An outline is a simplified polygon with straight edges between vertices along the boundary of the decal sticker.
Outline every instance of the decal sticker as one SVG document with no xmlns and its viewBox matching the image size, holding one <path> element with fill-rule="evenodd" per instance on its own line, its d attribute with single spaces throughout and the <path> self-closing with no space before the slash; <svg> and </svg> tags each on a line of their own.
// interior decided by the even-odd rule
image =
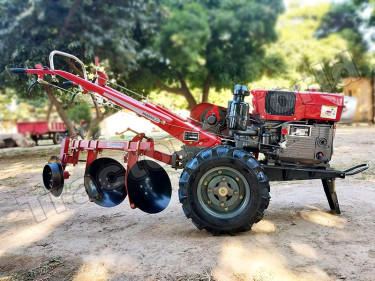
<svg viewBox="0 0 375 281">
<path fill-rule="evenodd" d="M 337 113 L 337 107 L 335 106 L 329 106 L 323 105 L 322 104 L 321 113 L 320 117 L 330 119 L 336 119 Z"/>
<path fill-rule="evenodd" d="M 184 141 L 197 141 L 195 142 L 199 141 L 199 132 L 191 132 L 185 131 L 184 134 Z"/>
<path fill-rule="evenodd" d="M 120 143 L 114 142 L 108 142 L 107 144 L 107 148 L 123 148 L 123 144 L 125 143 L 118 142 Z"/>
</svg>

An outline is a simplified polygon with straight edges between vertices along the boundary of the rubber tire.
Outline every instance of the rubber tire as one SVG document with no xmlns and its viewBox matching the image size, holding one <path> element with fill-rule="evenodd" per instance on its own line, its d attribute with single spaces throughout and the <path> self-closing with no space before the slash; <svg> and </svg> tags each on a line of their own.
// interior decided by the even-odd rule
<svg viewBox="0 0 375 281">
<path fill-rule="evenodd" d="M 259 222 L 263 217 L 271 198 L 269 194 L 270 190 L 269 182 L 264 170 L 256 159 L 249 153 L 241 149 L 228 146 L 219 146 L 211 148 L 204 149 L 187 163 L 181 175 L 179 183 L 179 199 L 182 204 L 182 208 L 187 218 L 191 218 L 194 225 L 200 230 L 205 229 L 214 235 L 228 234 L 232 235 L 239 232 L 249 231 L 254 223 Z M 244 210 L 236 216 L 228 219 L 220 218 L 211 215 L 204 210 L 198 201 L 197 190 L 197 186 L 200 179 L 207 171 L 218 166 L 226 166 L 234 168 L 242 174 L 249 183 L 250 193 L 250 199 Z"/>
<path fill-rule="evenodd" d="M 53 144 L 58 145 L 56 144 L 61 144 L 63 139 L 65 138 L 65 134 L 64 133 L 56 132 L 55 134 L 54 132 L 53 139 Z M 61 138 L 58 137 L 62 136 L 61 137 Z"/>
<path fill-rule="evenodd" d="M 38 145 L 38 136 L 36 135 L 31 135 L 31 139 L 34 141 L 36 146 Z"/>
</svg>

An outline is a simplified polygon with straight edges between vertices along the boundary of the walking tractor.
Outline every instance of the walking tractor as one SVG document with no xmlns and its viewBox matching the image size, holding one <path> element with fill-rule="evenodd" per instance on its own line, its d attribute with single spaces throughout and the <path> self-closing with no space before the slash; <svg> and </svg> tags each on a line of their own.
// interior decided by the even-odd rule
<svg viewBox="0 0 375 281">
<path fill-rule="evenodd" d="M 270 181 L 283 181 L 321 179 L 331 211 L 340 214 L 340 209 L 335 189 L 335 179 L 359 173 L 369 168 L 368 164 L 361 164 L 343 171 L 334 170 L 329 164 L 332 156 L 335 125 L 340 119 L 343 108 L 343 95 L 313 91 L 257 90 L 249 91 L 245 86 L 239 85 L 234 86 L 233 99 L 229 101 L 227 108 L 208 103 L 200 103 L 192 109 L 189 118 L 184 118 L 160 106 L 147 101 L 138 101 L 108 86 L 108 77 L 97 69 L 98 63 L 96 59 L 93 81 L 88 79 L 84 64 L 77 57 L 58 51 L 53 51 L 49 58 L 50 67 L 36 65 L 35 69 L 13 68 L 11 72 L 37 75 L 37 82 L 52 84 L 43 79 L 48 75 L 67 79 L 63 84 L 77 85 L 82 92 L 98 95 L 118 106 L 133 111 L 184 143 L 180 150 L 170 154 L 155 150 L 153 139 L 139 133 L 130 141 L 108 141 L 82 140 L 66 137 L 62 142 L 60 155 L 51 157 L 43 170 L 44 187 L 55 196 L 60 196 L 63 190 L 64 182 L 70 176 L 66 168 L 68 164 L 76 165 L 80 162 L 86 162 L 84 185 L 90 200 L 103 207 L 112 207 L 118 205 L 128 196 L 131 208 L 138 208 L 144 212 L 153 214 L 163 211 L 170 202 L 172 189 L 169 176 L 158 162 L 170 165 L 176 169 L 183 169 L 180 177 L 178 194 L 184 213 L 198 229 L 205 229 L 213 234 L 234 233 L 250 230 L 253 224 L 262 219 L 270 201 Z M 54 69 L 54 55 L 67 56 L 82 66 L 83 78 L 65 71 Z M 98 158 L 98 153 L 108 149 L 123 151 L 125 167 L 116 160 L 104 157 Z M 253 109 L 251 114 L 249 104 L 243 100 L 251 94 Z M 87 152 L 87 160 L 79 159 L 82 152 Z M 141 155 L 158 161 L 146 160 Z"/>
</svg>

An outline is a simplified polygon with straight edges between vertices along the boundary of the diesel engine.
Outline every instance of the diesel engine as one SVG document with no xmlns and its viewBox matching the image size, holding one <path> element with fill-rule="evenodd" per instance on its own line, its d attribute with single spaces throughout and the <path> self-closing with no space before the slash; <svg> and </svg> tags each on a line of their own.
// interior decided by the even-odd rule
<svg viewBox="0 0 375 281">
<path fill-rule="evenodd" d="M 332 157 L 335 123 L 340 120 L 343 107 L 343 95 L 311 91 L 305 92 L 299 92 L 280 90 L 255 90 L 249 91 L 244 85 L 235 85 L 233 95 L 233 99 L 228 102 L 228 107 L 226 108 L 206 103 L 199 105 L 192 110 L 191 117 L 199 120 L 204 129 L 221 136 L 227 136 L 225 143 L 253 153 L 256 157 L 260 153 L 265 156 L 262 161 L 270 165 L 283 163 L 327 166 Z M 251 94 L 252 98 L 251 106 L 244 99 Z"/>
</svg>

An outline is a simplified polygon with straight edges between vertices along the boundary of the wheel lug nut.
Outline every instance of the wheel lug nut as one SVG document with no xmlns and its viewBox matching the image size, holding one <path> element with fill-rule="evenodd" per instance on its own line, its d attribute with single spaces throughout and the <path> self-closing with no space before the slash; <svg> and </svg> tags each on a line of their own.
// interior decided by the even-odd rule
<svg viewBox="0 0 375 281">
<path fill-rule="evenodd" d="M 240 180 L 237 176 L 236 179 L 237 182 Z"/>
<path fill-rule="evenodd" d="M 226 182 L 226 178 L 224 177 L 220 179 L 224 182 L 225 180 Z"/>
<path fill-rule="evenodd" d="M 234 194 L 237 195 L 238 195 L 239 192 L 238 191 L 234 191 Z"/>
<path fill-rule="evenodd" d="M 226 207 L 224 209 L 225 211 L 229 211 L 227 210 L 230 208 Z"/>
<path fill-rule="evenodd" d="M 243 199 L 243 198 L 242 194 L 239 198 L 239 199 Z"/>
<path fill-rule="evenodd" d="M 222 171 L 220 170 L 218 170 L 218 174 L 222 174 Z"/>
<path fill-rule="evenodd" d="M 208 189 L 208 192 L 211 193 L 214 191 L 212 189 Z"/>
<path fill-rule="evenodd" d="M 219 204 L 223 207 L 226 205 L 223 203 Z"/>
<path fill-rule="evenodd" d="M 209 200 L 208 199 L 207 204 L 211 204 L 211 201 Z"/>
<path fill-rule="evenodd" d="M 207 184 L 208 186 L 208 182 L 204 182 L 205 187 Z"/>
</svg>

